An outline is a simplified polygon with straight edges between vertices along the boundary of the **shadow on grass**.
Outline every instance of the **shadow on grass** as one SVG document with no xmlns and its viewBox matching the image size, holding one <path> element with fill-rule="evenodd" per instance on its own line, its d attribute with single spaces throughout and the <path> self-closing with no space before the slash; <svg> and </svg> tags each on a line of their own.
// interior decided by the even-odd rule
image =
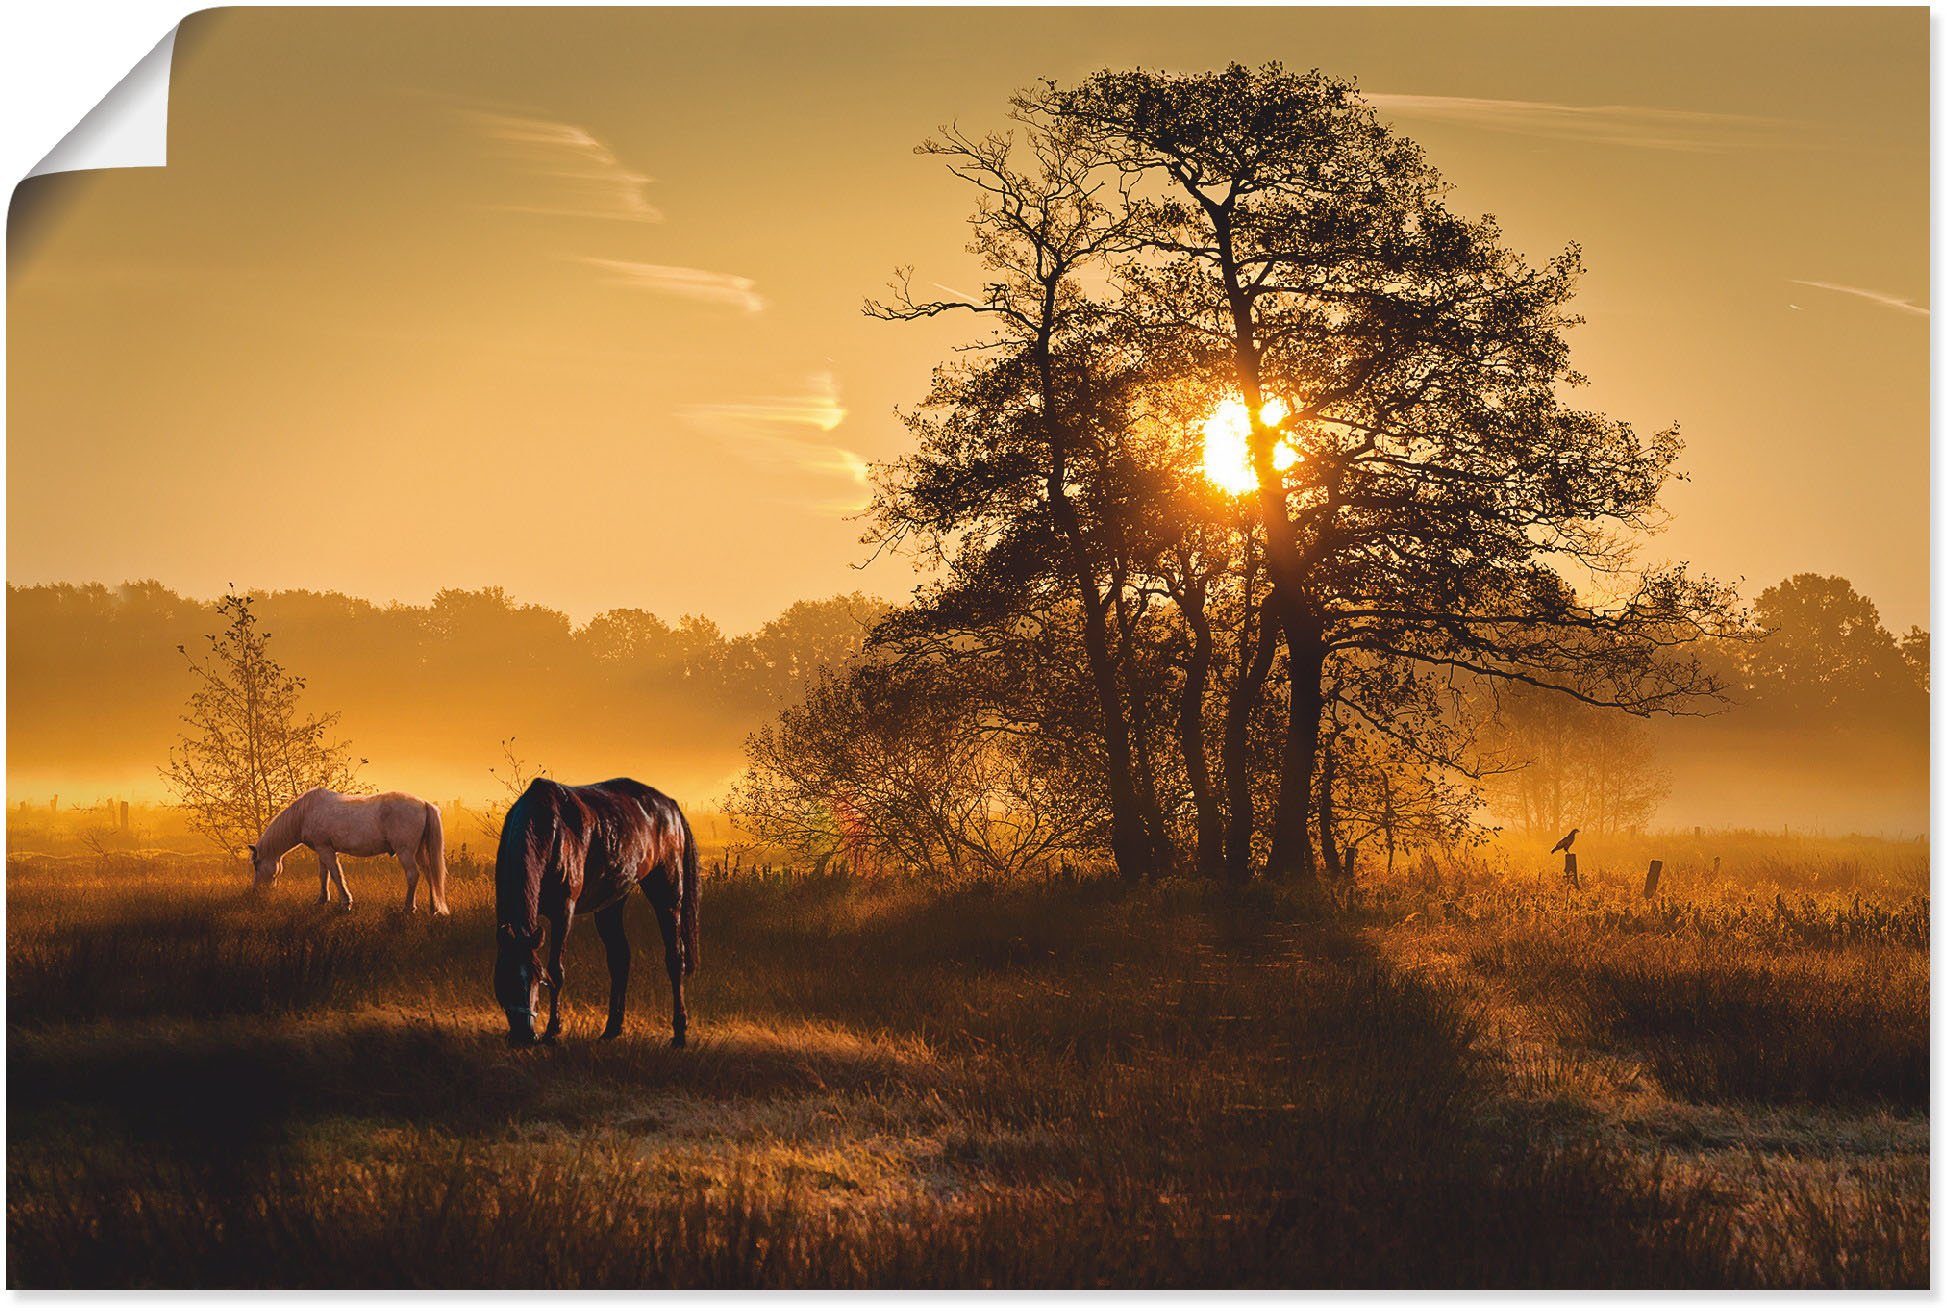
<svg viewBox="0 0 1947 1311">
<path fill-rule="evenodd" d="M 647 1095 L 674 1093 L 714 1099 L 778 1098 L 833 1090 L 865 1096 L 935 1078 L 915 1054 L 821 1027 L 784 1034 L 740 1028 L 702 1037 L 686 1051 L 671 1050 L 661 1038 L 627 1036 L 611 1044 L 580 1041 L 515 1050 L 492 1032 L 426 1021 L 373 1019 L 279 1031 L 233 1025 L 204 1035 L 175 1031 L 149 1036 L 15 1038 L 9 1049 L 9 1111 L 19 1138 L 79 1116 L 95 1126 L 119 1126 L 140 1147 L 200 1156 L 214 1147 L 243 1155 L 284 1146 L 298 1128 L 326 1117 L 350 1117 L 458 1136 L 502 1132 L 536 1120 L 576 1129 L 610 1124 Z"/>
</svg>

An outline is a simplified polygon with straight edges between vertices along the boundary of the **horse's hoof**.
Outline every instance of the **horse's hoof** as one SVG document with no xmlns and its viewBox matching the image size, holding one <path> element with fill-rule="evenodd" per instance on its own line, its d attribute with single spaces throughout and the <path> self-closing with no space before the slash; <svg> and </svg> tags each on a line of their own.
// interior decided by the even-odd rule
<svg viewBox="0 0 1947 1311">
<path fill-rule="evenodd" d="M 612 1029 L 605 1029 L 601 1035 L 599 1040 L 603 1042 L 610 1042 L 620 1038 L 622 1031 L 618 1028 Z"/>
<path fill-rule="evenodd" d="M 346 913 L 349 913 L 353 907 L 353 903 L 347 900 L 341 904 L 341 910 Z"/>
<path fill-rule="evenodd" d="M 682 1033 L 676 1033 L 672 1038 L 670 1043 L 671 1049 L 681 1049 L 686 1047 L 686 1035 Z"/>
</svg>

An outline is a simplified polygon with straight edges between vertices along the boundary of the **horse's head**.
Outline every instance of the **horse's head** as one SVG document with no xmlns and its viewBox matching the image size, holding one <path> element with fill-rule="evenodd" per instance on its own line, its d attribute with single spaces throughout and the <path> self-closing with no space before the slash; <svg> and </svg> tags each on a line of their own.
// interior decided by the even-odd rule
<svg viewBox="0 0 1947 1311">
<path fill-rule="evenodd" d="M 253 871 L 255 886 L 260 889 L 268 888 L 274 883 L 282 868 L 282 856 L 270 856 L 260 851 L 259 847 L 253 844 L 248 849 Z"/>
<path fill-rule="evenodd" d="M 524 930 L 510 922 L 498 926 L 498 947 L 493 977 L 495 996 L 507 1014 L 510 1041 L 520 1046 L 535 1042 L 534 1021 L 542 973 L 539 950 L 543 939 L 542 929 Z"/>
</svg>

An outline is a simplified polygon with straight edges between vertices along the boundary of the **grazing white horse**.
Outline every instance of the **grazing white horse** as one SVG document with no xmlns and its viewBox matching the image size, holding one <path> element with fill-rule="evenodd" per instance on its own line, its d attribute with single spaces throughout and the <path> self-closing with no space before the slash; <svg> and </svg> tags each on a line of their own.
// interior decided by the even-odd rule
<svg viewBox="0 0 1947 1311">
<path fill-rule="evenodd" d="M 346 796 L 324 787 L 306 792 L 272 819 L 250 852 L 257 885 L 269 886 L 281 870 L 283 855 L 299 844 L 310 847 L 319 859 L 321 882 L 320 903 L 328 903 L 334 880 L 347 910 L 353 902 L 339 859 L 340 855 L 366 856 L 396 855 L 406 873 L 406 911 L 415 911 L 417 883 L 422 873 L 427 876 L 434 915 L 447 915 L 443 829 L 438 807 L 405 793 L 391 792 L 368 796 Z"/>
</svg>

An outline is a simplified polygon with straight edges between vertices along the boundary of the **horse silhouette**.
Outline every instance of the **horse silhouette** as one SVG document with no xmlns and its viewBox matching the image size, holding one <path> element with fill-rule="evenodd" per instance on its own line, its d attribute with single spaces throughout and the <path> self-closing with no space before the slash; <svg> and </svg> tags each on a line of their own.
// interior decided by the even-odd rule
<svg viewBox="0 0 1947 1311">
<path fill-rule="evenodd" d="M 630 778 L 583 786 L 565 786 L 546 779 L 534 780 L 510 809 L 502 826 L 496 861 L 497 954 L 493 989 L 507 1016 L 511 1043 L 532 1044 L 539 988 L 544 981 L 550 990 L 549 1019 L 541 1040 L 552 1041 L 560 1033 L 564 943 L 577 913 L 592 913 L 606 950 L 610 976 L 610 1005 L 604 1040 L 622 1033 L 630 959 L 624 919 L 628 893 L 639 886 L 654 909 L 663 938 L 665 963 L 672 991 L 672 1046 L 685 1045 L 687 1024 L 683 979 L 698 966 L 700 873 L 697 846 L 688 821 L 672 798 Z"/>
</svg>

